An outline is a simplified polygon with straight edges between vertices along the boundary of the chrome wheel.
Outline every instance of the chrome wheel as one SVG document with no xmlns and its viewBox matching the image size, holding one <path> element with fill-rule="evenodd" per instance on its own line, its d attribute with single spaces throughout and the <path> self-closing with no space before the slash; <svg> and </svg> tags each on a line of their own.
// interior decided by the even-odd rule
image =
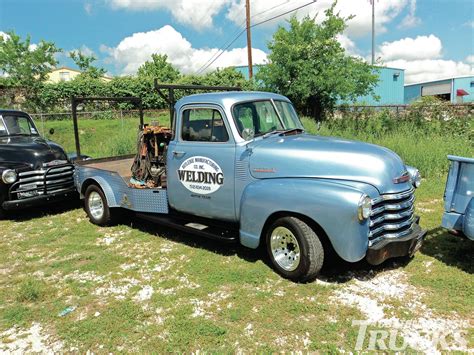
<svg viewBox="0 0 474 355">
<path fill-rule="evenodd" d="M 88 205 L 90 213 L 95 220 L 100 220 L 104 214 L 104 204 L 101 197 L 98 192 L 94 191 L 93 191 L 89 194 L 88 201 Z"/>
<path fill-rule="evenodd" d="M 282 268 L 287 271 L 291 271 L 295 270 L 298 266 L 300 262 L 300 247 L 296 238 L 294 234 L 289 229 L 285 227 L 279 226 L 272 231 L 270 238 L 271 250 L 273 258 L 278 265 Z"/>
</svg>

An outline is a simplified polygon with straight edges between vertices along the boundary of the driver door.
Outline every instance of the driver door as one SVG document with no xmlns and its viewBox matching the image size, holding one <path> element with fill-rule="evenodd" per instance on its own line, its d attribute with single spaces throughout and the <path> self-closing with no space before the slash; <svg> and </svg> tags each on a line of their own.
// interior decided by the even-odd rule
<svg viewBox="0 0 474 355">
<path fill-rule="evenodd" d="M 175 139 L 169 145 L 167 161 L 168 177 L 168 193 L 170 206 L 178 211 L 204 217 L 232 221 L 236 221 L 234 198 L 234 179 L 235 143 L 231 135 L 225 115 L 219 106 L 213 105 L 188 105 L 181 108 L 178 117 Z"/>
</svg>

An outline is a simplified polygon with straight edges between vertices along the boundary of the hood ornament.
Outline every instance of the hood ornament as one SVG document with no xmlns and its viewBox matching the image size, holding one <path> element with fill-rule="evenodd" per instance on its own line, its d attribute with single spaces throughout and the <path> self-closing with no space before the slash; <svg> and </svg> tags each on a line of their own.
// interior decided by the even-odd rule
<svg viewBox="0 0 474 355">
<path fill-rule="evenodd" d="M 393 178 L 393 180 L 392 180 L 394 184 L 398 184 L 408 182 L 410 180 L 410 176 L 408 172 L 409 171 L 405 171 L 401 176 Z"/>
<path fill-rule="evenodd" d="M 62 165 L 67 163 L 67 160 L 55 160 L 45 163 L 43 163 L 43 167 L 48 167 Z"/>
</svg>

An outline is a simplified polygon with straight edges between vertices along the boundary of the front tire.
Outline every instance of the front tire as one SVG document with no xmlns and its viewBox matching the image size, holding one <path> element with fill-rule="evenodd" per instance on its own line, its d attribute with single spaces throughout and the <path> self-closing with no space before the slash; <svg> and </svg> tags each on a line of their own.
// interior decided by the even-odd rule
<svg viewBox="0 0 474 355">
<path fill-rule="evenodd" d="M 85 194 L 84 208 L 89 218 L 92 223 L 101 226 L 109 226 L 114 224 L 116 220 L 116 213 L 109 208 L 106 198 L 102 190 L 99 186 L 93 184 L 87 187 Z"/>
<path fill-rule="evenodd" d="M 301 220 L 295 217 L 283 217 L 274 221 L 267 230 L 266 239 L 267 252 L 274 267 L 279 274 L 288 279 L 301 282 L 313 280 L 320 271 L 323 265 L 324 257 L 324 249 L 317 235 L 311 227 Z"/>
</svg>

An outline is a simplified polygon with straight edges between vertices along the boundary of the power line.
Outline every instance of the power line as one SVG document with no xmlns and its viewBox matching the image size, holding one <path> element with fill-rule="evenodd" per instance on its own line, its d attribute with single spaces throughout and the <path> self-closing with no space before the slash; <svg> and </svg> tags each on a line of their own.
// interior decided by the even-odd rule
<svg viewBox="0 0 474 355">
<path fill-rule="evenodd" d="M 310 5 L 316 2 L 318 0 L 313 0 L 310 2 L 292 9 L 267 19 L 251 25 L 250 28 L 252 28 L 273 20 L 280 17 L 288 14 Z M 223 49 L 221 49 L 219 54 L 209 63 L 205 64 L 204 68 L 202 67 L 198 70 L 198 74 L 204 71 L 218 59 L 224 52 L 226 50 L 246 31 L 245 27 L 244 29 L 240 31 L 236 37 Z"/>
<path fill-rule="evenodd" d="M 239 38 L 245 30 L 244 26 L 242 30 L 242 26 L 246 23 L 246 20 L 245 20 L 241 22 L 236 31 L 233 32 L 231 36 L 228 37 L 228 38 L 233 36 L 238 33 L 238 35 L 230 43 L 228 42 L 224 42 L 220 47 L 220 49 L 211 56 L 197 71 L 197 74 L 199 74 L 206 69 L 207 69 L 208 65 L 212 64 L 212 62 L 211 62 L 216 56 L 220 55 L 220 52 L 225 50 L 229 48 L 229 46 L 233 44 L 237 38 Z M 258 13 L 250 17 L 253 18 L 257 17 L 278 7 L 288 3 L 288 1 L 279 4 Z M 222 47 L 227 46 L 224 48 Z M 239 31 L 240 28 L 240 33 Z"/>
<path fill-rule="evenodd" d="M 259 16 L 276 8 L 289 3 L 289 1 L 285 1 L 281 3 L 265 10 L 261 11 L 261 12 L 256 14 L 252 16 L 251 15 L 251 20 L 252 19 Z M 244 20 L 243 24 L 245 22 Z"/>
<path fill-rule="evenodd" d="M 310 5 L 316 2 L 318 0 L 313 0 L 310 2 L 305 4 L 288 11 L 285 12 L 270 18 L 262 21 L 252 25 L 250 26 L 253 27 L 266 23 L 277 18 L 298 10 L 305 7 Z"/>
<path fill-rule="evenodd" d="M 211 59 L 206 62 L 197 72 L 197 74 L 199 74 L 206 70 L 209 66 L 213 64 L 234 42 L 247 30 L 244 27 L 238 34 L 231 42 L 227 44 L 227 46 L 221 49 L 214 54 L 211 58 Z"/>
</svg>

